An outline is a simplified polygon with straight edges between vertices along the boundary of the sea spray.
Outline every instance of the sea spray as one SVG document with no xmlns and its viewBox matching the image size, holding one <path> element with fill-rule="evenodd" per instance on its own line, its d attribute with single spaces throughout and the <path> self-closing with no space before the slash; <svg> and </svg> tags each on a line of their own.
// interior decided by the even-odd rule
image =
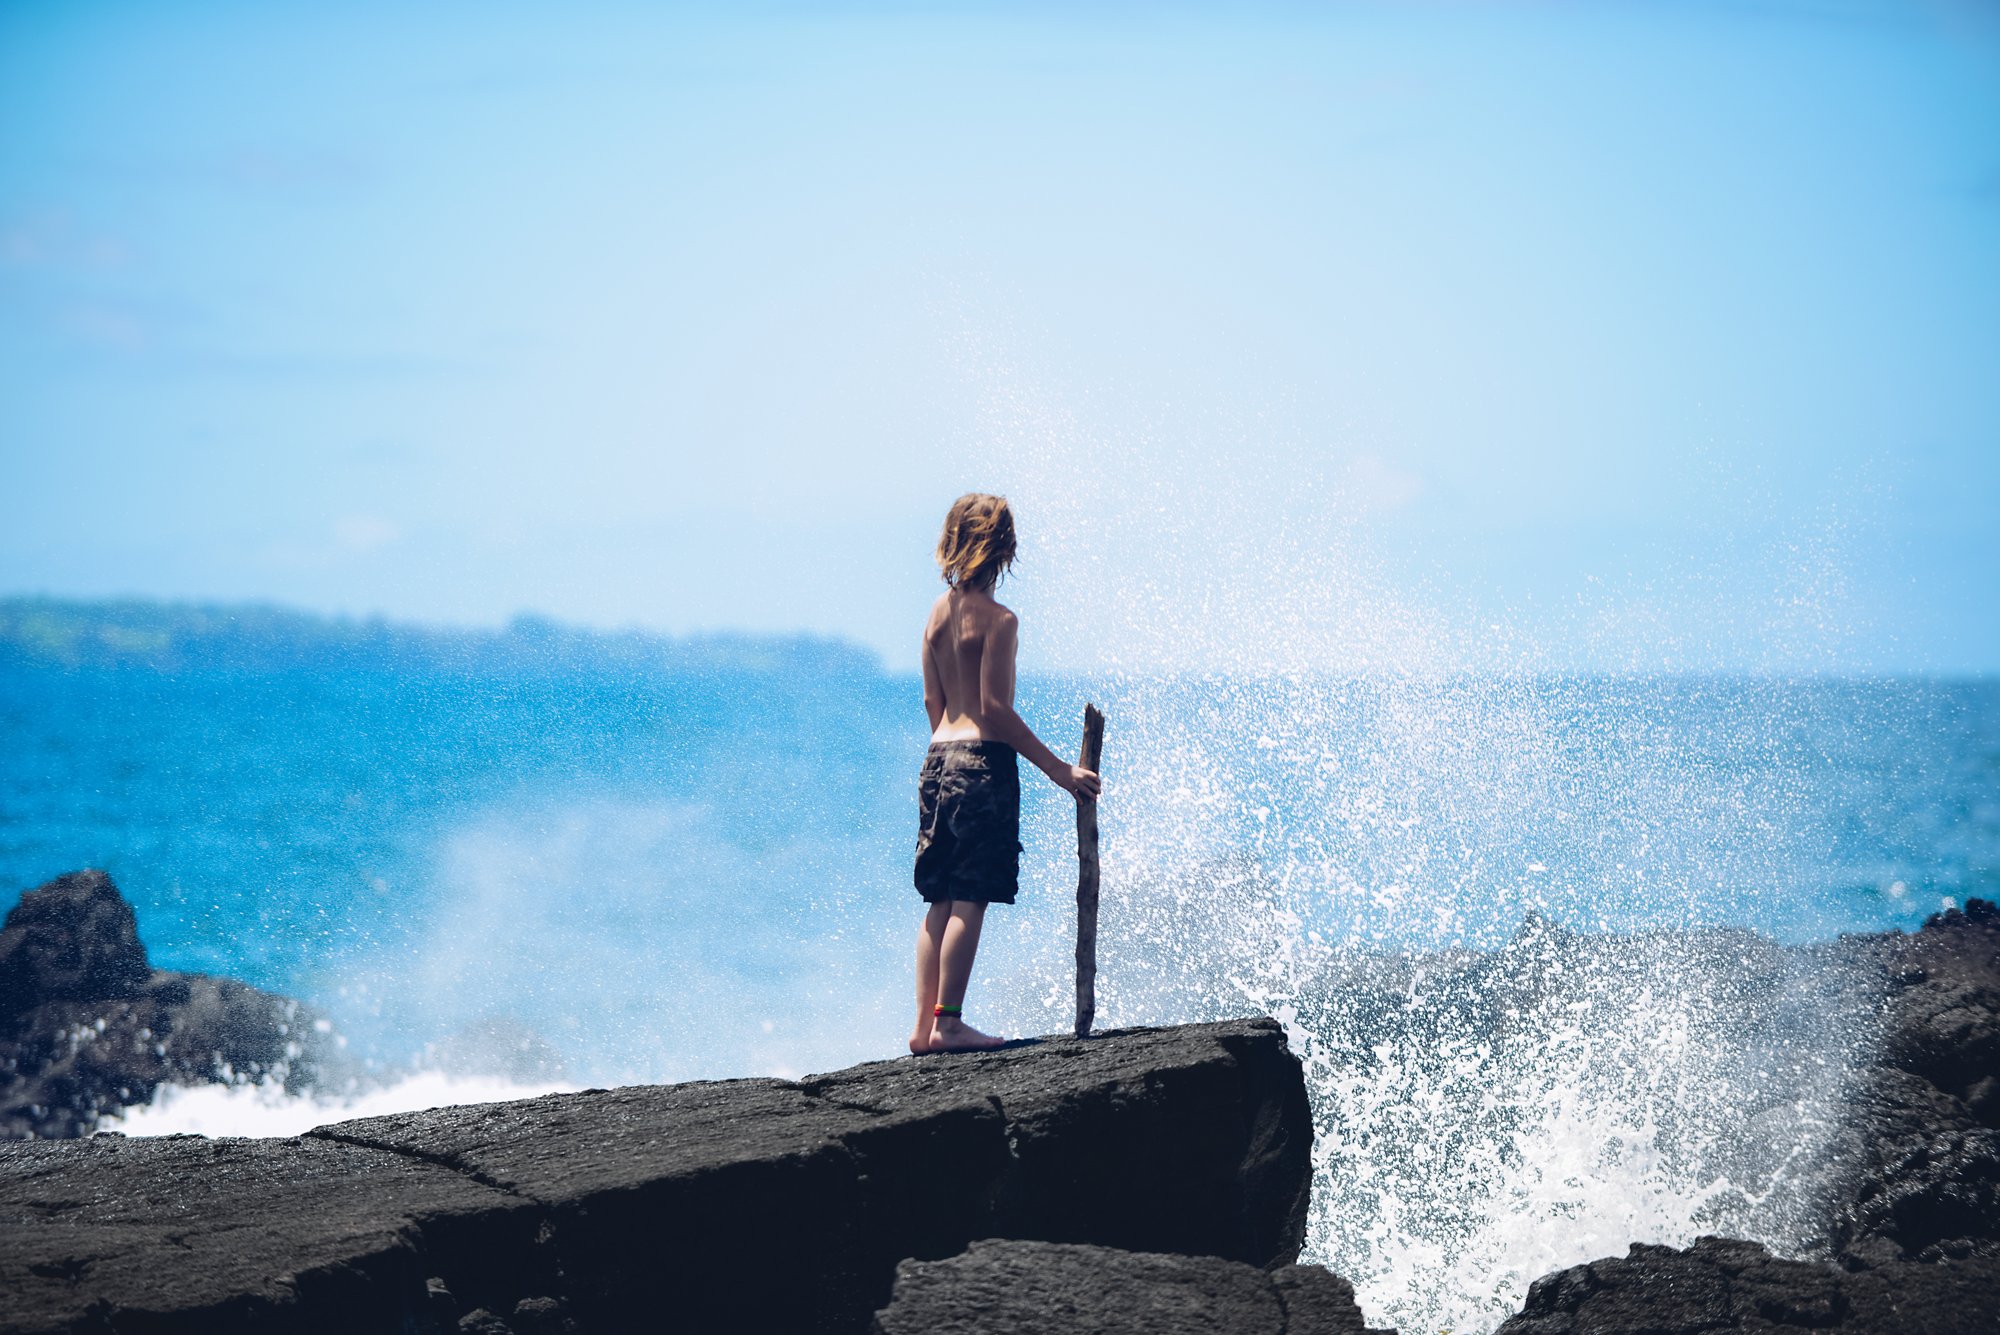
<svg viewBox="0 0 2000 1335">
<path fill-rule="evenodd" d="M 779 819 L 747 838 L 726 817 L 727 798 L 696 802 L 573 793 L 565 797 L 520 799 L 482 811 L 446 832 L 433 856 L 431 912 L 415 947 L 366 975 L 379 1045 L 410 1052 L 434 1035 L 456 1034 L 496 1016 L 551 1043 L 568 1073 L 598 1084 L 653 1082 L 749 1074 L 789 1077 L 882 1055 L 882 1038 L 906 1017 L 887 1009 L 879 966 L 888 926 L 881 886 L 857 884 L 856 839 L 802 831 Z M 764 799 L 746 793 L 753 814 Z"/>
<path fill-rule="evenodd" d="M 1363 439 L 1320 441 L 1290 427 L 1282 403 L 1243 410 L 1224 389 L 1147 418 L 1090 410 L 1105 391 L 1076 389 L 985 331 L 967 342 L 962 368 L 985 405 L 971 441 L 983 486 L 1009 493 L 1022 525 L 1024 643 L 1097 674 L 1117 740 L 1106 756 L 1103 1023 L 1161 1022 L 1261 1010 L 1283 1017 L 1307 1069 L 1319 1133 L 1308 1254 L 1354 1281 L 1373 1320 L 1412 1331 L 1489 1329 L 1514 1311 L 1534 1277 L 1641 1241 L 1678 1242 L 1719 1229 L 1797 1256 L 1818 1246 L 1816 1202 L 1849 1068 L 1869 1040 L 1861 1016 L 1785 1003 L 1797 961 L 1776 943 L 1826 938 L 1876 909 L 1891 878 L 1849 854 L 1855 823 L 1909 808 L 1909 784 L 1832 757 L 1848 752 L 1883 699 L 1858 683 L 1750 675 L 1675 675 L 1769 641 L 1799 665 L 1847 633 L 1834 578 L 1788 579 L 1775 626 L 1763 605 L 1717 607 L 1695 560 L 1688 585 L 1580 597 L 1572 614 L 1499 610 L 1489 590 L 1389 559 L 1385 522 L 1422 499 L 1427 483 Z M 1005 961 L 1027 996 L 1021 1027 L 1053 1028 L 1060 1012 L 1061 930 Z M 1827 577 L 1851 554 L 1833 541 L 1795 545 Z M 1059 843 L 1061 824 L 1045 816 L 1030 839 Z M 1620 676 L 1573 672 L 1588 662 L 1626 664 Z"/>
<path fill-rule="evenodd" d="M 1539 1275 L 1644 1242 L 1681 1243 L 1717 1230 L 1802 1256 L 1821 1244 L 1819 1201 L 1847 1074 L 1869 1040 L 1864 1007 L 1816 1004 L 1804 985 L 1831 965 L 1774 941 L 1827 935 L 1828 899 L 1731 888 L 1809 884 L 1794 847 L 1758 831 L 1808 829 L 1818 816 L 1791 741 L 1799 695 L 1760 683 L 1632 686 L 1560 679 L 1375 678 L 1333 675 L 1252 680 L 1180 678 L 1125 683 L 1111 698 L 1126 761 L 1108 761 L 1104 1023 L 1173 1022 L 1261 1011 L 1283 1018 L 1306 1068 L 1318 1128 L 1308 1254 L 1354 1281 L 1373 1319 L 1409 1330 L 1485 1330 L 1511 1314 Z M 997 987 L 1044 999 L 1022 1028 L 1054 1028 L 1060 1015 L 1063 934 L 1057 927 Z"/>
<path fill-rule="evenodd" d="M 1371 1311 L 1407 1330 L 1489 1328 L 1516 1310 L 1535 1277 L 1643 1242 L 1685 1243 L 1704 1231 L 1752 1238 L 1792 1255 L 1821 1243 L 1820 1175 L 1858 1035 L 1849 1017 L 1802 1017 L 1768 1005 L 1792 972 L 1782 950 L 1743 934 L 1576 938 L 1533 919 L 1514 943 L 1490 955 L 1330 960 L 1267 1004 L 1288 1012 L 1316 1105 L 1315 1192 L 1307 1252 L 1351 1278 Z"/>
</svg>

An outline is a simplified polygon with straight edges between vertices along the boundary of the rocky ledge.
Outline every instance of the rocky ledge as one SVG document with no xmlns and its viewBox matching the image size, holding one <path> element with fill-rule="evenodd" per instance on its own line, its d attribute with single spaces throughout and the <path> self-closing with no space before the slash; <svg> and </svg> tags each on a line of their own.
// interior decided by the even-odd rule
<svg viewBox="0 0 2000 1335">
<path fill-rule="evenodd" d="M 1297 1259 L 1309 1188 L 1310 1118 L 1301 1071 L 1275 1022 L 1257 1020 L 1019 1044 L 991 1054 L 888 1061 L 797 1082 L 757 1079 L 598 1091 L 347 1122 L 286 1140 L 109 1137 L 0 1146 L 0 1329 L 15 1331 L 618 1332 L 672 1324 L 694 1329 L 861 1331 L 888 1299 L 898 1261 L 952 1257 L 977 1238 L 1017 1238 L 1207 1256 L 1260 1268 Z"/>
</svg>

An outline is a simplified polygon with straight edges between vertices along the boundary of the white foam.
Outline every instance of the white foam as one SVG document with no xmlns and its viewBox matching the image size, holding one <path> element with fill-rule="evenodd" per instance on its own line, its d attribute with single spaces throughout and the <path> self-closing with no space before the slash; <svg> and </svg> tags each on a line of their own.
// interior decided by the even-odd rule
<svg viewBox="0 0 2000 1335">
<path fill-rule="evenodd" d="M 576 1086 L 563 1083 L 521 1084 L 498 1078 L 458 1076 L 423 1071 L 386 1085 L 342 1097 L 290 1094 L 275 1085 L 250 1083 L 160 1086 L 152 1101 L 100 1119 L 99 1128 L 139 1137 L 189 1133 L 211 1136 L 277 1137 L 297 1135 L 321 1125 L 357 1118 L 449 1106 L 499 1102 L 573 1090 Z"/>
<path fill-rule="evenodd" d="M 1794 1016 L 1763 1017 L 1738 977 L 1664 946 L 1585 961 L 1495 1031 L 1446 1003 L 1433 1007 L 1415 996 L 1392 1033 L 1358 1054 L 1342 997 L 1321 994 L 1293 1027 L 1295 1043 L 1305 1052 L 1316 1112 L 1315 1188 L 1307 1252 L 1349 1278 L 1371 1318 L 1407 1330 L 1488 1330 L 1517 1311 L 1536 1277 L 1624 1251 L 1635 1242 L 1683 1246 L 1707 1231 L 1751 1238 L 1789 1255 L 1809 1249 L 1819 1215 L 1810 1165 L 1824 1156 L 1842 1095 L 1847 1057 L 1824 1032 L 1802 1033 Z M 1817 1061 L 1797 1038 L 1831 1059 Z"/>
</svg>

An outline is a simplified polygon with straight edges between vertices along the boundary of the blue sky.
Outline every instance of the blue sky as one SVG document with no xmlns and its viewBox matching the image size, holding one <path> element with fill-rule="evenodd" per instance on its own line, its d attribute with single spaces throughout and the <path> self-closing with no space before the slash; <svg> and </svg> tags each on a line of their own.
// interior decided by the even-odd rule
<svg viewBox="0 0 2000 1335">
<path fill-rule="evenodd" d="M 934 580 L 927 556 L 942 509 L 963 489 L 1005 490 L 1021 509 L 1026 559 L 1016 584 L 1031 663 L 2000 671 L 2000 21 L 1991 5 L 668 6 L 37 4 L 0 5 L 0 590 L 280 601 L 329 610 L 487 624 L 527 609 L 596 625 L 829 631 L 905 663 Z"/>
</svg>

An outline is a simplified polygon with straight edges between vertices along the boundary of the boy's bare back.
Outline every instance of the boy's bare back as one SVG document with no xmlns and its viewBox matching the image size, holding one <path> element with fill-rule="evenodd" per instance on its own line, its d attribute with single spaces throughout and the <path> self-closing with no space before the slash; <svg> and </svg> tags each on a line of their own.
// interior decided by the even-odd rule
<svg viewBox="0 0 2000 1335">
<path fill-rule="evenodd" d="M 1014 614 L 983 590 L 954 588 L 939 597 L 933 605 L 924 633 L 927 699 L 936 701 L 931 720 L 933 740 L 1008 740 L 1006 727 L 988 729 L 988 715 L 1011 711 L 1014 701 L 1015 666 L 1018 642 L 1018 621 Z"/>
</svg>

